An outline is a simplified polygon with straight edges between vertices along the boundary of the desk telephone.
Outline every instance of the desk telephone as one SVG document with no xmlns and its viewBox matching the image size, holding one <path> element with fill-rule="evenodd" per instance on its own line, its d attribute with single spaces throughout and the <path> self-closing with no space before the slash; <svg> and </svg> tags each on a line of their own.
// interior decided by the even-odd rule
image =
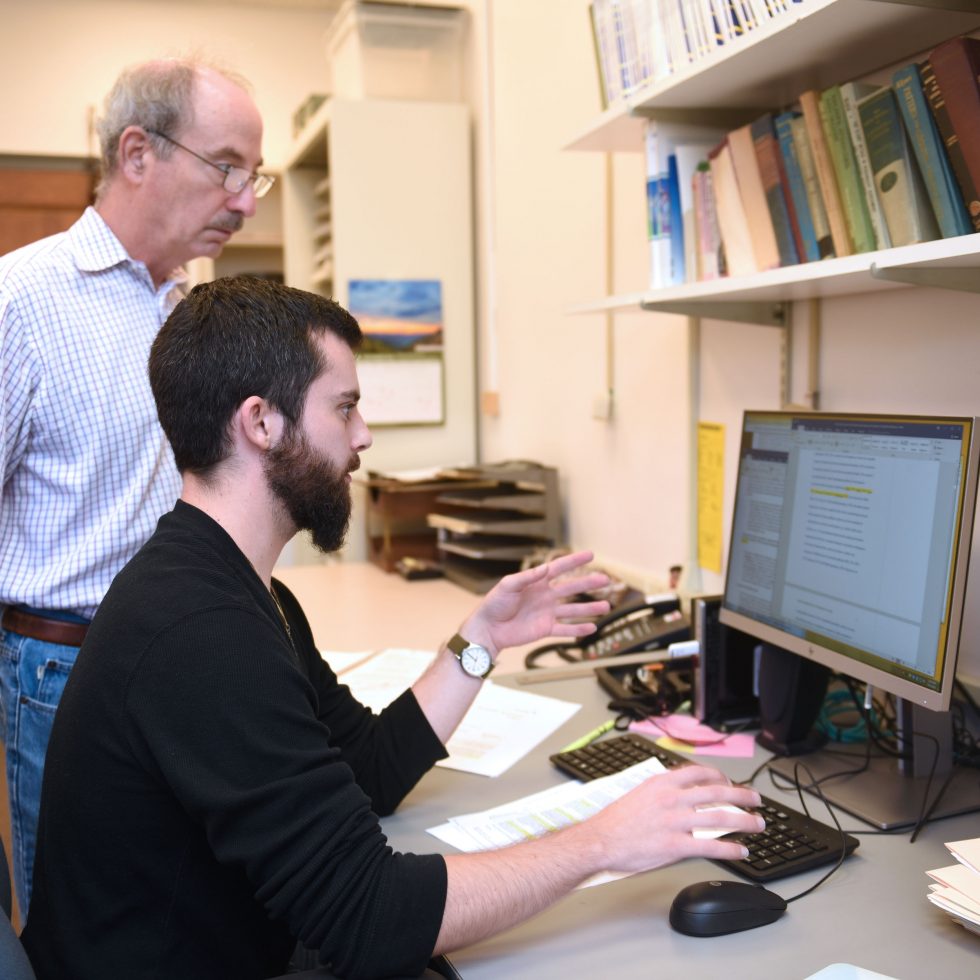
<svg viewBox="0 0 980 980">
<path fill-rule="evenodd" d="M 672 643 L 691 639 L 690 623 L 680 610 L 680 601 L 676 595 L 651 597 L 621 606 L 597 621 L 595 632 L 577 641 L 540 646 L 526 655 L 525 665 L 528 669 L 536 666 L 536 661 L 548 653 L 556 653 L 561 659 L 571 662 L 590 660 L 664 648 Z"/>
</svg>

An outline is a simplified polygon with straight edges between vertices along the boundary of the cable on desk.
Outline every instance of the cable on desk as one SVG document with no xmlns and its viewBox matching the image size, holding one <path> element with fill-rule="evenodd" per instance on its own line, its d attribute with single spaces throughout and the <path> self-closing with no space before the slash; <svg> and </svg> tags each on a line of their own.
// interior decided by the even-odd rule
<svg viewBox="0 0 980 980">
<path fill-rule="evenodd" d="M 811 893 L 832 876 L 842 865 L 847 855 L 846 835 L 837 817 L 835 810 L 824 797 L 821 789 L 814 781 L 813 775 L 803 762 L 795 762 L 794 767 L 794 780 L 797 786 L 797 792 L 801 803 L 803 803 L 803 793 L 800 787 L 799 770 L 805 770 L 812 784 L 816 786 L 817 794 L 830 814 L 841 837 L 841 850 L 836 864 L 814 884 L 796 895 L 783 900 L 788 904 L 797 900 Z M 809 815 L 804 803 L 804 811 Z"/>
</svg>

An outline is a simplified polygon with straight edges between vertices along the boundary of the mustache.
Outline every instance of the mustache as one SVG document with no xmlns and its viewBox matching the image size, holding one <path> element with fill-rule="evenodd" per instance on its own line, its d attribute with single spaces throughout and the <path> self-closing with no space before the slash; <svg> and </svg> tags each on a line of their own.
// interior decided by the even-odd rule
<svg viewBox="0 0 980 980">
<path fill-rule="evenodd" d="M 351 473 L 355 471 L 360 468 L 361 464 L 360 460 L 359 455 L 355 455 L 349 460 L 347 468 L 347 472 Z"/>
<path fill-rule="evenodd" d="M 211 222 L 210 227 L 214 229 L 232 232 L 236 232 L 242 229 L 244 221 L 244 216 L 239 213 L 229 213 L 226 215 L 218 217 Z"/>
</svg>

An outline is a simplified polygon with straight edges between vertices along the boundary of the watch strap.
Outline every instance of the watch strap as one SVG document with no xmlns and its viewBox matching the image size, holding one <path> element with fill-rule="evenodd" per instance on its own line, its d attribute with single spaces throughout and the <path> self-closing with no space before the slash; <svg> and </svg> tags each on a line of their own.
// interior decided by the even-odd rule
<svg viewBox="0 0 980 980">
<path fill-rule="evenodd" d="M 462 651 L 471 644 L 457 632 L 450 639 L 447 644 L 448 648 L 458 657 L 462 654 Z"/>
</svg>

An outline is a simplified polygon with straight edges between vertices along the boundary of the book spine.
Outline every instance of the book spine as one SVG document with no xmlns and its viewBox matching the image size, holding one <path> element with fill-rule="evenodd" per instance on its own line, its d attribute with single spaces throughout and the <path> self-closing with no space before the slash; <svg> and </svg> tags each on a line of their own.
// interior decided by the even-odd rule
<svg viewBox="0 0 980 980">
<path fill-rule="evenodd" d="M 618 79 L 618 88 L 622 96 L 628 95 L 634 85 L 630 73 L 631 69 L 630 58 L 628 50 L 628 26 L 626 22 L 625 12 L 619 0 L 608 0 L 610 8 L 612 27 L 614 58 Z"/>
<path fill-rule="evenodd" d="M 773 222 L 770 216 L 756 154 L 750 126 L 746 125 L 730 132 L 728 136 L 728 143 L 736 178 L 738 191 L 747 220 L 748 229 L 757 268 L 763 270 L 780 267 L 781 261 L 780 254 Z"/>
<path fill-rule="evenodd" d="M 856 251 L 865 252 L 875 250 L 876 243 L 868 212 L 863 188 L 860 179 L 841 98 L 839 86 L 832 86 L 821 94 L 819 105 L 830 154 L 837 177 L 846 222 Z"/>
<path fill-rule="evenodd" d="M 835 253 L 828 218 L 816 172 L 805 121 L 802 115 L 794 115 L 790 122 L 793 147 L 803 181 L 820 258 L 834 257 Z"/>
<path fill-rule="evenodd" d="M 811 211 L 792 133 L 792 113 L 783 113 L 775 118 L 775 129 L 796 218 L 800 239 L 798 247 L 803 261 L 816 261 L 821 258 L 814 229 Z"/>
<path fill-rule="evenodd" d="M 758 271 L 751 240 L 749 236 L 747 219 L 740 195 L 727 139 L 709 154 L 709 161 L 712 185 L 720 235 L 724 250 L 727 273 L 733 276 L 749 275 Z"/>
<path fill-rule="evenodd" d="M 701 164 L 705 162 L 708 154 L 717 141 L 717 137 L 709 142 L 677 143 L 673 150 L 676 162 L 680 217 L 681 236 L 683 244 L 683 258 L 684 280 L 690 282 L 700 279 L 698 253 L 699 247 L 695 213 L 694 190 L 695 181 Z"/>
<path fill-rule="evenodd" d="M 881 206 L 857 107 L 858 93 L 854 83 L 846 83 L 840 87 L 841 101 L 849 131 L 858 173 L 864 192 L 864 197 L 877 248 L 881 249 L 888 248 L 892 245 L 885 217 Z"/>
<path fill-rule="evenodd" d="M 954 198 L 958 197 L 966 212 L 970 230 L 980 230 L 980 186 L 966 156 L 966 147 L 970 141 L 961 140 L 959 132 L 952 119 L 947 99 L 936 75 L 932 59 L 928 59 L 919 66 L 920 81 L 925 98 L 946 154 L 948 164 L 943 175 L 951 187 Z M 980 119 L 973 119 L 973 133 L 980 124 Z M 958 102 L 955 94 L 952 102 Z"/>
<path fill-rule="evenodd" d="M 955 215 L 967 210 L 952 163 L 952 154 L 948 155 L 938 124 L 939 120 L 927 104 L 919 66 L 913 63 L 896 71 L 893 76 L 893 85 L 900 111 L 931 203 L 944 236 L 964 233 L 957 230 L 962 225 Z M 979 214 L 972 225 L 978 231 Z M 969 178 L 964 169 L 964 180 Z"/>
<path fill-rule="evenodd" d="M 648 124 L 645 134 L 647 220 L 647 228 L 650 258 L 650 287 L 654 289 L 662 288 L 670 284 L 670 273 L 669 208 L 667 198 L 666 172 L 661 161 L 661 150 L 659 136 L 655 125 Z"/>
<path fill-rule="evenodd" d="M 670 262 L 668 280 L 671 285 L 682 284 L 686 279 L 682 214 L 676 154 L 668 154 L 667 163 L 666 182 L 668 221 L 667 233 L 670 244 Z"/>
<path fill-rule="evenodd" d="M 757 161 L 766 201 L 775 233 L 781 266 L 795 265 L 801 261 L 802 241 L 798 247 L 799 231 L 791 207 L 785 183 L 779 148 L 776 140 L 772 117 L 768 113 L 751 124 L 751 132 Z"/>
<path fill-rule="evenodd" d="M 651 0 L 643 4 L 644 10 L 643 15 L 640 19 L 640 30 L 645 31 L 646 37 L 644 42 L 649 63 L 649 79 L 656 80 L 666 77 L 670 74 L 671 68 L 667 51 L 662 19 L 659 9 L 659 0 Z"/>
<path fill-rule="evenodd" d="M 805 122 L 806 132 L 832 239 L 834 253 L 838 258 L 853 254 L 854 249 L 845 218 L 836 176 L 824 133 L 819 106 L 819 94 L 814 90 L 808 90 L 800 95 L 800 104 Z"/>
<path fill-rule="evenodd" d="M 693 177 L 697 242 L 697 280 L 706 280 L 717 279 L 725 274 L 724 252 L 719 228 L 709 163 L 705 160 L 698 168 Z"/>
<path fill-rule="evenodd" d="M 892 88 L 884 87 L 878 92 L 862 100 L 858 106 L 860 119 L 877 188 L 893 245 L 898 246 L 929 240 L 938 235 L 938 229 L 910 147 L 904 129 Z"/>
<path fill-rule="evenodd" d="M 609 99 L 603 63 L 603 57 L 601 35 L 601 31 L 595 2 L 588 4 L 588 12 L 599 84 L 599 90 L 601 107 L 604 111 L 609 105 Z"/>
</svg>

